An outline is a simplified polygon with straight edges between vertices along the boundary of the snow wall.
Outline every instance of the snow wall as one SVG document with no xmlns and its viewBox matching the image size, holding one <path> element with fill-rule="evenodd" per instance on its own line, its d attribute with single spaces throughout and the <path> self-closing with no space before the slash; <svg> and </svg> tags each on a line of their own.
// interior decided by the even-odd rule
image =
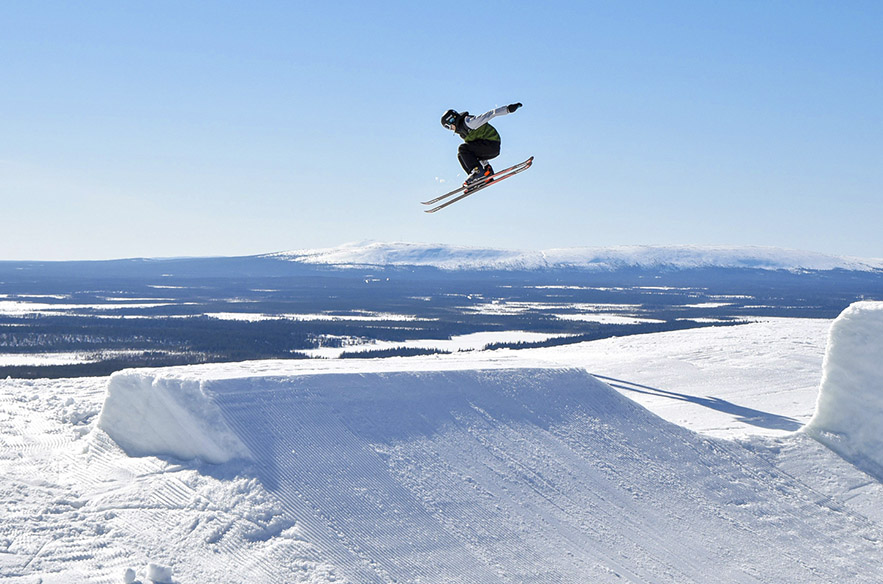
<svg viewBox="0 0 883 584">
<path fill-rule="evenodd" d="M 235 458 L 248 458 L 248 450 L 226 423 L 210 392 L 206 391 L 204 382 L 130 370 L 117 373 L 111 376 L 98 424 L 129 456 L 170 456 L 182 459 L 198 458 L 211 463 L 223 463 Z"/>
<path fill-rule="evenodd" d="M 857 466 L 879 478 L 883 478 L 883 302 L 857 302 L 845 309 L 832 325 L 829 335 L 819 396 L 814 416 L 805 428 L 806 432 Z"/>
</svg>

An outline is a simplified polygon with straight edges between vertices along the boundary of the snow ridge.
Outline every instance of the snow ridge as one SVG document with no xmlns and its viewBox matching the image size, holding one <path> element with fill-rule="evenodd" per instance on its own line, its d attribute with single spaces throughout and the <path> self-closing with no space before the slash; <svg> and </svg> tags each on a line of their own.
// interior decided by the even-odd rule
<svg viewBox="0 0 883 584">
<path fill-rule="evenodd" d="M 812 252 L 768 247 L 744 246 L 630 246 L 563 248 L 535 251 L 450 246 L 433 244 L 368 242 L 348 244 L 333 248 L 301 250 L 271 254 L 267 257 L 308 264 L 321 264 L 342 267 L 367 266 L 429 266 L 447 270 L 469 269 L 488 270 L 529 270 L 549 268 L 575 268 L 599 271 L 607 271 L 628 268 L 693 269 L 698 268 L 742 268 L 776 270 L 832 270 L 837 269 L 863 271 L 883 270 L 883 259 L 869 259 L 835 256 Z"/>
</svg>

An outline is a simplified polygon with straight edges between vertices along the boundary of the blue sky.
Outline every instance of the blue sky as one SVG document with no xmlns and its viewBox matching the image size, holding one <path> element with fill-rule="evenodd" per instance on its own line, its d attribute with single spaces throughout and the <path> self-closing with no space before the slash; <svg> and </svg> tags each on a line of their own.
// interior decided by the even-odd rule
<svg viewBox="0 0 883 584">
<path fill-rule="evenodd" d="M 0 210 L 0 259 L 93 259 L 142 256 L 235 255 L 334 245 L 361 240 L 425 242 L 524 249 L 643 244 L 766 245 L 864 257 L 883 257 L 883 3 L 798 1 L 678 2 L 341 2 L 5 2 L 0 5 Z M 427 216 L 418 201 L 440 194 L 464 179 L 456 159 L 458 139 L 438 124 L 448 107 L 478 113 L 516 101 L 525 108 L 492 122 L 504 138 L 498 167 L 536 156 L 533 169 L 439 213 Z"/>
</svg>

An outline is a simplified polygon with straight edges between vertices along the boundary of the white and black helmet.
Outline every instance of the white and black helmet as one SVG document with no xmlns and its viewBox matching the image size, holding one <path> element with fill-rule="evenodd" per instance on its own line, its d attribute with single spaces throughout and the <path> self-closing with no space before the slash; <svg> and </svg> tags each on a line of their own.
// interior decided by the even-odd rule
<svg viewBox="0 0 883 584">
<path fill-rule="evenodd" d="M 450 130 L 455 130 L 457 121 L 460 115 L 456 110 L 448 109 L 441 118 L 441 124 L 446 128 Z"/>
</svg>

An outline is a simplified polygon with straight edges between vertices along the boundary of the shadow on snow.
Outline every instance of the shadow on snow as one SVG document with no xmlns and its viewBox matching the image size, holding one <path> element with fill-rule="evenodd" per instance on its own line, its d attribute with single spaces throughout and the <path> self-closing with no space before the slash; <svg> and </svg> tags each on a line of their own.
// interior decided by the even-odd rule
<svg viewBox="0 0 883 584">
<path fill-rule="evenodd" d="M 617 389 L 648 395 L 660 396 L 676 400 L 689 402 L 734 416 L 741 422 L 763 428 L 787 431 L 796 431 L 802 427 L 802 423 L 793 418 L 741 406 L 719 398 L 693 396 L 674 392 L 600 375 L 593 375 L 597 378 Z"/>
</svg>

